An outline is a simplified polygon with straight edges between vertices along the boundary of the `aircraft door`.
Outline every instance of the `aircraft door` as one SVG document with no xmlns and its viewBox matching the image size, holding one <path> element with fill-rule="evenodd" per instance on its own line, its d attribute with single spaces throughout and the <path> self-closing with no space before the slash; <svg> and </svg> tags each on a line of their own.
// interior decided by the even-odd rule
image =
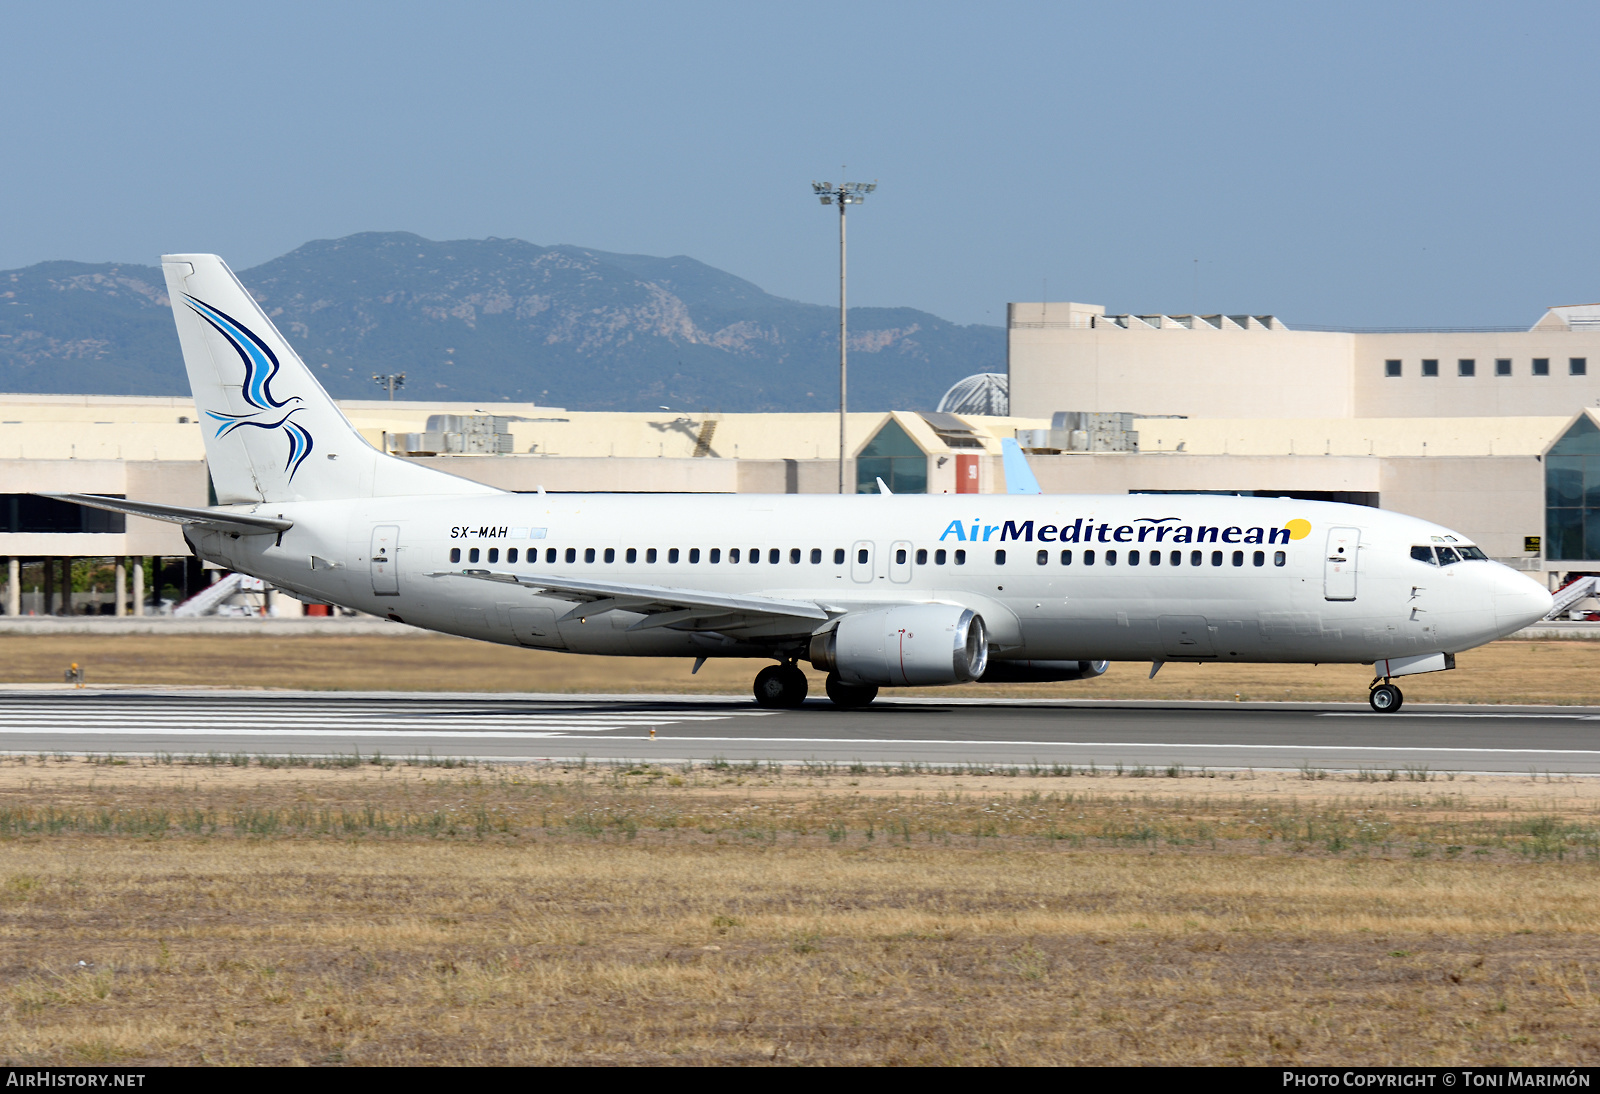
<svg viewBox="0 0 1600 1094">
<path fill-rule="evenodd" d="M 1334 528 L 1329 530 L 1325 554 L 1324 591 L 1325 599 L 1332 601 L 1354 601 L 1357 594 L 1357 576 L 1360 530 L 1352 528 Z"/>
<path fill-rule="evenodd" d="M 399 596 L 398 569 L 398 526 L 384 525 L 375 527 L 372 534 L 369 561 L 373 593 L 382 596 Z"/>
<path fill-rule="evenodd" d="M 566 646 L 559 633 L 554 610 L 540 607 L 510 607 L 507 613 L 513 634 L 519 643 L 526 646 L 560 649 Z"/>
<path fill-rule="evenodd" d="M 898 541 L 891 544 L 889 564 L 888 568 L 890 580 L 899 583 L 905 583 L 910 581 L 912 573 L 912 544 L 908 541 Z"/>
<path fill-rule="evenodd" d="M 874 578 L 874 544 L 869 541 L 857 541 L 851 549 L 851 574 L 854 581 L 862 583 L 870 583 Z"/>
<path fill-rule="evenodd" d="M 1207 619 L 1199 616 L 1161 616 L 1158 620 L 1158 631 L 1164 655 L 1172 657 L 1183 658 L 1215 657 L 1217 652 Z"/>
</svg>

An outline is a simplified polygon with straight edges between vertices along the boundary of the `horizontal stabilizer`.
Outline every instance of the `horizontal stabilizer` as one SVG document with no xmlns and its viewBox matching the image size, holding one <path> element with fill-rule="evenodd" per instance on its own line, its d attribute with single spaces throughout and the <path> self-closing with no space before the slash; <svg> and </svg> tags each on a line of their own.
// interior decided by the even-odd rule
<svg viewBox="0 0 1600 1094">
<path fill-rule="evenodd" d="M 467 570 L 438 573 L 432 576 L 459 577 L 516 585 L 584 605 L 584 610 L 571 611 L 568 616 L 597 616 L 616 609 L 643 613 L 650 617 L 635 624 L 635 629 L 680 624 L 708 624 L 715 619 L 718 629 L 736 629 L 780 620 L 809 621 L 796 628 L 796 634 L 830 618 L 830 613 L 813 602 L 769 597 L 718 593 L 614 582 L 594 581 L 493 572 L 485 570 Z"/>
<path fill-rule="evenodd" d="M 94 508 L 236 535 L 277 535 L 293 527 L 291 520 L 233 512 L 225 509 L 193 508 L 104 497 L 97 495 L 65 493 L 39 493 L 40 496 Z"/>
</svg>

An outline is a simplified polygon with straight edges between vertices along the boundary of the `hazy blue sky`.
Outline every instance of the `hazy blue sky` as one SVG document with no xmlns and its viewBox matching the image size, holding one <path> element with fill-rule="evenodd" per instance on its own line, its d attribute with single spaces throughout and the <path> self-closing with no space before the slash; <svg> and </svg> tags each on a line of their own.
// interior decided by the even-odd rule
<svg viewBox="0 0 1600 1094">
<path fill-rule="evenodd" d="M 957 321 L 1002 323 L 1007 300 L 1074 299 L 1132 311 L 1276 312 L 1290 322 L 1389 325 L 1532 323 L 1546 304 L 1600 300 L 1595 251 L 1600 7 L 1593 3 L 1098 3 L 1094 4 L 390 3 L 5 4 L 0 50 L 0 269 L 56 258 L 153 262 L 161 251 L 215 251 L 242 269 L 313 240 L 367 230 L 410 230 L 435 239 L 495 236 L 703 259 L 784 296 L 823 303 L 836 299 L 836 218 L 810 195 L 811 179 L 878 179 L 881 190 L 851 218 L 853 303 L 918 306 Z"/>
</svg>

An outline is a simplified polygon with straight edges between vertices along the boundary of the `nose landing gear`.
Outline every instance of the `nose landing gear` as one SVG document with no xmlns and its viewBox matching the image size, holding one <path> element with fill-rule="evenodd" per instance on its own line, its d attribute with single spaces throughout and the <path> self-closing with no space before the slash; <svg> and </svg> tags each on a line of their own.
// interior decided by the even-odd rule
<svg viewBox="0 0 1600 1094">
<path fill-rule="evenodd" d="M 755 679 L 753 688 L 755 700 L 759 706 L 771 708 L 792 709 L 798 708 L 803 704 L 808 692 L 808 682 L 805 674 L 792 663 L 768 666 L 760 671 Z"/>
<path fill-rule="evenodd" d="M 1375 678 L 1369 692 L 1369 703 L 1374 711 L 1380 713 L 1394 713 L 1401 709 L 1404 697 L 1400 688 L 1388 682 L 1386 678 Z M 1378 679 L 1384 679 L 1381 684 Z"/>
</svg>

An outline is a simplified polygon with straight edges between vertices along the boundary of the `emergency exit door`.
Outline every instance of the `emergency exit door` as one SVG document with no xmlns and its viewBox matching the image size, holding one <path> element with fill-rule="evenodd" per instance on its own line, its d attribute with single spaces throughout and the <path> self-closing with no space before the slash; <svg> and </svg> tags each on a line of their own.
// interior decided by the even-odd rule
<svg viewBox="0 0 1600 1094">
<path fill-rule="evenodd" d="M 1357 595 L 1357 579 L 1360 531 L 1353 528 L 1334 528 L 1328 532 L 1324 575 L 1325 599 L 1332 601 L 1354 601 Z"/>
<path fill-rule="evenodd" d="M 851 549 L 851 574 L 854 581 L 862 583 L 868 583 L 873 581 L 875 576 L 874 567 L 874 551 L 875 545 L 869 541 L 857 541 Z"/>
<path fill-rule="evenodd" d="M 375 595 L 399 595 L 398 580 L 398 526 L 387 525 L 375 527 L 372 534 L 369 564 L 373 591 Z"/>
</svg>

